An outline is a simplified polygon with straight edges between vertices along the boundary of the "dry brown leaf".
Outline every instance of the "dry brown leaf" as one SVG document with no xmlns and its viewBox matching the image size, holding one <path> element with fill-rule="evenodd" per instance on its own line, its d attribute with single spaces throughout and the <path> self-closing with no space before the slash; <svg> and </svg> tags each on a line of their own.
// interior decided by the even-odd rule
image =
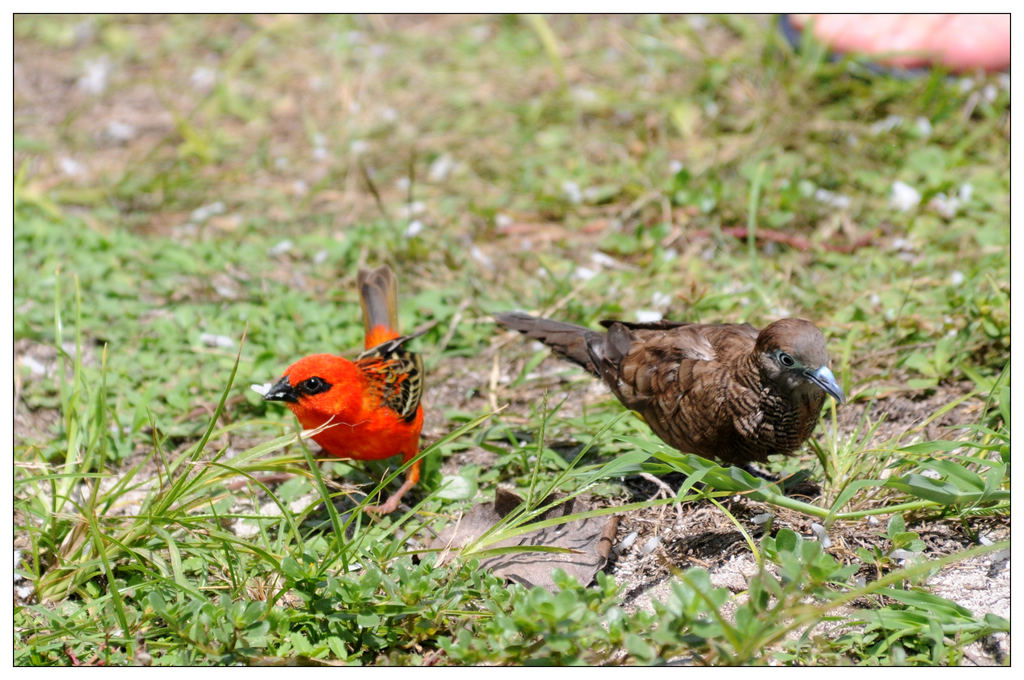
<svg viewBox="0 0 1024 680">
<path fill-rule="evenodd" d="M 618 524 L 617 516 L 573 520 L 554 526 L 546 527 L 492 544 L 488 548 L 544 546 L 567 549 L 572 552 L 545 552 L 525 550 L 492 556 L 481 560 L 481 566 L 500 576 L 528 587 L 539 586 L 555 591 L 552 573 L 558 567 L 584 585 L 589 584 L 606 562 Z M 441 533 L 428 547 L 443 550 L 442 562 L 450 550 L 456 550 L 476 540 L 510 513 L 524 501 L 512 491 L 499 488 L 494 502 L 474 506 L 456 523 Z M 534 521 L 544 520 L 568 515 L 587 509 L 574 499 L 569 499 L 550 509 Z M 557 500 L 557 496 L 550 496 L 539 505 L 543 506 Z"/>
</svg>

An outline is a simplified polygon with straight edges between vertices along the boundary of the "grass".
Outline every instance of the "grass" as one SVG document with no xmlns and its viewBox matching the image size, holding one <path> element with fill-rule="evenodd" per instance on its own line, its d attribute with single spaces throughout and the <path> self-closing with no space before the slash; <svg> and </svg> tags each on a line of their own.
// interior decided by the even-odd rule
<svg viewBox="0 0 1024 680">
<path fill-rule="evenodd" d="M 973 529 L 975 517 L 1009 518 L 1009 92 L 994 78 L 966 82 L 940 73 L 910 81 L 861 77 L 850 63 L 828 63 L 814 49 L 794 56 L 762 17 L 17 16 L 16 21 L 14 237 L 15 541 L 27 594 L 14 606 L 16 664 L 368 664 L 773 663 L 958 664 L 968 643 L 1010 628 L 998 615 L 973 613 L 929 592 L 925 579 L 941 567 L 1006 547 L 998 542 L 939 556 L 922 551 L 914 522 L 924 518 Z M 527 308 L 586 325 L 647 309 L 678 319 L 765 322 L 786 314 L 813 318 L 829 339 L 835 370 L 851 404 L 825 414 L 817 437 L 800 457 L 771 464 L 778 473 L 808 470 L 823 492 L 812 502 L 795 501 L 763 481 L 669 449 L 607 397 L 583 398 L 589 380 L 518 341 L 497 346 L 491 311 Z M 563 578 L 558 593 L 509 586 L 476 566 L 483 544 L 439 566 L 412 541 L 508 483 L 535 501 L 551 490 L 597 494 L 607 506 L 624 505 L 623 478 L 642 470 L 685 474 L 677 498 L 627 504 L 634 511 L 675 500 L 724 503 L 738 494 L 837 528 L 872 515 L 885 519 L 863 551 L 844 555 L 782 527 L 748 539 L 762 566 L 742 599 L 711 585 L 707 571 L 677 569 L 669 598 L 647 613 L 623 607 L 623 586 L 604 573 L 590 589 Z M 358 266 L 385 262 L 399 273 L 403 329 L 438 322 L 417 344 L 425 356 L 429 398 L 424 479 L 411 497 L 416 510 L 373 522 L 356 508 L 396 467 L 316 460 L 289 417 L 248 390 L 309 351 L 352 352 L 362 339 L 354 280 Z M 227 488 L 237 476 L 287 471 L 300 476 L 278 487 Z M 896 179 L 917 188 L 922 202 L 906 212 L 890 205 Z M 490 539 L 520 531 L 536 506 Z M 803 250 L 773 236 L 806 240 Z"/>
</svg>

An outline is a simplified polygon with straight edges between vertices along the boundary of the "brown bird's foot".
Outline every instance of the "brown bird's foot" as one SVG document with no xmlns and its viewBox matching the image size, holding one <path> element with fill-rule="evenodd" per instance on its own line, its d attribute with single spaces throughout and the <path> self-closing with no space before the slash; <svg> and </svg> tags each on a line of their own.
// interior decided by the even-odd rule
<svg viewBox="0 0 1024 680">
<path fill-rule="evenodd" d="M 785 495 L 792 497 L 796 496 L 814 498 L 820 495 L 820 487 L 809 479 L 810 473 L 804 469 L 785 477 L 771 473 L 752 463 L 747 463 L 739 467 L 753 476 L 779 485 Z"/>
<path fill-rule="evenodd" d="M 787 477 L 782 478 L 779 483 L 782 488 L 785 495 L 789 497 L 797 497 L 809 499 L 818 498 L 821 494 L 821 489 L 819 485 L 810 479 L 810 472 L 806 470 L 800 470 L 795 473 Z"/>
<path fill-rule="evenodd" d="M 776 483 L 780 481 L 781 477 L 761 468 L 753 463 L 747 463 L 740 466 L 739 467 L 753 476 L 771 482 Z"/>
</svg>

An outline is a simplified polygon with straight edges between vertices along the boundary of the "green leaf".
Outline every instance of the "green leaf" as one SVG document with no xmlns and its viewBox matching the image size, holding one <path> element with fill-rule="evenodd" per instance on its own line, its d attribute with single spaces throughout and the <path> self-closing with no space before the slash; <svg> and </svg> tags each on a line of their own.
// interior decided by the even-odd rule
<svg viewBox="0 0 1024 680">
<path fill-rule="evenodd" d="M 462 475 L 445 475 L 442 479 L 440 486 L 434 495 L 439 498 L 447 500 L 462 500 L 472 498 L 477 494 L 477 484 L 476 480 Z"/>
<path fill-rule="evenodd" d="M 356 615 L 356 621 L 359 626 L 363 628 L 374 628 L 380 625 L 381 619 L 377 614 L 361 612 Z"/>
<path fill-rule="evenodd" d="M 295 580 L 300 580 L 306 577 L 306 573 L 295 559 L 290 556 L 285 556 L 281 561 L 280 569 L 282 574 L 283 574 L 288 578 Z"/>
<path fill-rule="evenodd" d="M 628 652 L 633 655 L 642 660 L 647 660 L 652 659 L 655 655 L 654 649 L 638 635 L 634 633 L 630 633 L 625 638 L 625 646 Z"/>
</svg>

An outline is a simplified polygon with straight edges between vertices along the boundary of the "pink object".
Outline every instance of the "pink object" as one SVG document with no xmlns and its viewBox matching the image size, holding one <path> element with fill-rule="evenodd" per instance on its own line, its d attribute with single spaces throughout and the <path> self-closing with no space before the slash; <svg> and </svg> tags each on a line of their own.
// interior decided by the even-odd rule
<svg viewBox="0 0 1024 680">
<path fill-rule="evenodd" d="M 795 26 L 802 28 L 812 21 L 815 38 L 837 51 L 869 55 L 879 63 L 905 67 L 940 64 L 957 73 L 979 69 L 990 71 L 1007 70 L 1010 64 L 1010 18 L 1008 14 L 827 14 L 823 15 L 792 15 L 791 20 Z"/>
</svg>

